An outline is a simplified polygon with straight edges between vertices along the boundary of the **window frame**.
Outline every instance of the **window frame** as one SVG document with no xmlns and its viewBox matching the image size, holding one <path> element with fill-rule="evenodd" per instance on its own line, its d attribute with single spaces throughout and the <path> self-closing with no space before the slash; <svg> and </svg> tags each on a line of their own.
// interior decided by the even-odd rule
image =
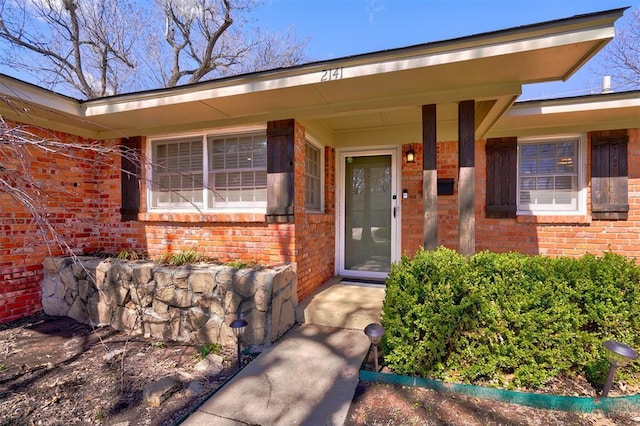
<svg viewBox="0 0 640 426">
<path fill-rule="evenodd" d="M 585 134 L 562 134 L 560 135 L 550 135 L 535 137 L 518 138 L 517 145 L 516 172 L 516 215 L 522 215 L 547 216 L 551 215 L 560 216 L 586 215 L 587 209 L 586 191 L 587 185 L 587 139 Z M 521 184 L 521 159 L 522 147 L 525 145 L 538 144 L 542 144 L 550 142 L 562 142 L 565 141 L 577 141 L 576 163 L 577 169 L 577 204 L 576 209 L 549 208 L 543 207 L 537 208 L 535 207 L 527 209 L 523 208 L 520 200 Z"/>
<path fill-rule="evenodd" d="M 324 213 L 325 209 L 324 203 L 325 199 L 324 189 L 325 179 L 325 168 L 324 147 L 313 138 L 307 135 L 305 139 L 305 211 L 311 213 Z M 306 181 L 308 176 L 307 167 L 306 148 L 308 144 L 319 151 L 319 174 L 320 172 L 319 181 L 319 208 L 309 208 L 307 204 L 307 199 L 306 194 L 307 190 Z"/>
<path fill-rule="evenodd" d="M 211 206 L 209 192 L 213 186 L 209 184 L 209 146 L 209 139 L 217 137 L 232 138 L 260 134 L 267 140 L 266 127 L 265 125 L 234 128 L 228 128 L 212 129 L 195 132 L 181 133 L 160 135 L 146 138 L 148 142 L 145 149 L 146 157 L 151 160 L 147 163 L 145 178 L 148 183 L 145 193 L 147 201 L 147 211 L 154 213 L 193 213 L 197 212 L 210 213 L 258 213 L 265 214 L 267 206 L 266 195 L 265 201 L 257 202 L 245 206 L 233 205 L 229 207 Z M 202 205 L 198 207 L 193 205 L 186 207 L 153 206 L 154 151 L 157 143 L 185 140 L 200 137 L 202 141 L 202 174 L 203 185 L 202 192 Z M 265 157 L 268 151 L 265 145 Z M 265 173 L 268 167 L 265 163 Z"/>
<path fill-rule="evenodd" d="M 158 202 L 154 200 L 153 189 L 155 184 L 154 175 L 156 174 L 155 165 L 159 162 L 156 156 L 159 145 L 171 146 L 171 144 L 196 143 L 202 144 L 202 140 L 198 140 L 197 136 L 181 137 L 171 138 L 155 141 L 151 146 L 151 152 L 148 158 L 152 158 L 151 174 L 149 182 L 149 194 L 150 206 L 154 205 Z M 191 201 L 185 199 L 178 201 L 179 206 L 171 207 L 172 201 L 165 203 L 159 204 L 158 207 L 153 207 L 154 210 L 168 210 L 172 211 L 189 209 L 191 205 L 192 209 L 203 209 L 204 205 L 204 201 Z M 176 176 L 180 177 L 182 176 L 187 177 L 197 175 L 192 169 L 186 172 L 181 170 L 174 171 L 166 170 L 157 173 L 167 175 L 170 179 Z M 202 176 L 204 165 L 201 170 L 201 178 L 204 188 L 204 176 Z M 190 157 L 188 161 L 193 162 L 193 157 Z M 200 196 L 203 196 L 204 192 L 202 190 Z M 174 193 L 174 190 L 171 190 L 170 195 Z M 186 190 L 180 189 L 180 193 Z M 190 190 L 195 193 L 198 190 Z"/>
</svg>

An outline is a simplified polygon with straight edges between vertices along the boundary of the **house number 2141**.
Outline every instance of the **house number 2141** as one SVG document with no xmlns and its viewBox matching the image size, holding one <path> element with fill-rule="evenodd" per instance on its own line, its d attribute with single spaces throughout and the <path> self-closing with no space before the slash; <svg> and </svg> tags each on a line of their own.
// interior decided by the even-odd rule
<svg viewBox="0 0 640 426">
<path fill-rule="evenodd" d="M 338 80 L 343 78 L 343 68 L 342 67 L 338 68 L 326 69 L 322 71 L 321 80 L 321 82 L 325 82 L 329 81 Z"/>
</svg>

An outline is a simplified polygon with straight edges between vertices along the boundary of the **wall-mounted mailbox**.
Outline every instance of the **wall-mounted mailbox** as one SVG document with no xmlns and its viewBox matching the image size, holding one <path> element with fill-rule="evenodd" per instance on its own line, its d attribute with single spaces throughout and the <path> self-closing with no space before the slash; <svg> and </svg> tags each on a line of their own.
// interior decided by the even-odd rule
<svg viewBox="0 0 640 426">
<path fill-rule="evenodd" d="M 454 178 L 438 178 L 437 181 L 437 194 L 440 195 L 453 195 L 454 193 Z"/>
</svg>

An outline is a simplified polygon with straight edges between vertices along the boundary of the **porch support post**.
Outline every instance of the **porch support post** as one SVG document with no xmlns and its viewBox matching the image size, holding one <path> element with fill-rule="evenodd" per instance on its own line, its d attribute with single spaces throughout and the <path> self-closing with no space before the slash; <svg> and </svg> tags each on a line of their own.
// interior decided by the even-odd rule
<svg viewBox="0 0 640 426">
<path fill-rule="evenodd" d="M 465 255 L 469 255 L 475 253 L 475 150 L 474 146 L 475 142 L 475 101 L 473 100 L 459 102 L 459 146 L 458 150 L 459 156 L 458 195 L 459 221 L 459 252 Z"/>
<path fill-rule="evenodd" d="M 422 105 L 422 128 L 423 150 L 423 222 L 423 247 L 427 250 L 435 250 L 438 242 L 438 225 L 437 202 L 437 161 L 436 108 L 436 104 Z"/>
<path fill-rule="evenodd" d="M 267 204 L 266 219 L 268 223 L 293 223 L 294 219 L 294 145 L 295 119 L 273 121 L 267 123 Z"/>
</svg>

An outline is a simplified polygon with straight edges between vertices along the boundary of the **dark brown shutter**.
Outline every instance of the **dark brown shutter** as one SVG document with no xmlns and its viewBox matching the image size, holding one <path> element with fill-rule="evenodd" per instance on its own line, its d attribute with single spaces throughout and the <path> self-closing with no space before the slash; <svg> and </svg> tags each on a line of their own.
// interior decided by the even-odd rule
<svg viewBox="0 0 640 426">
<path fill-rule="evenodd" d="M 267 123 L 267 223 L 291 223 L 294 219 L 294 140 L 295 120 L 291 119 L 271 122 Z"/>
<path fill-rule="evenodd" d="M 628 134 L 627 130 L 613 130 L 611 131 L 600 131 L 591 133 L 591 151 L 592 165 L 591 175 L 592 220 L 627 220 L 629 207 L 628 200 L 628 165 L 627 156 Z"/>
<path fill-rule="evenodd" d="M 140 211 L 141 193 L 140 188 L 141 168 L 140 163 L 142 143 L 142 138 L 138 136 L 135 137 L 123 138 L 121 142 L 121 215 L 123 221 L 130 221 L 137 220 Z"/>
<path fill-rule="evenodd" d="M 487 139 L 486 148 L 487 185 L 486 192 L 486 217 L 491 218 L 515 218 L 517 209 L 516 197 L 517 187 L 517 137 L 506 137 L 504 138 L 491 138 Z"/>
</svg>

